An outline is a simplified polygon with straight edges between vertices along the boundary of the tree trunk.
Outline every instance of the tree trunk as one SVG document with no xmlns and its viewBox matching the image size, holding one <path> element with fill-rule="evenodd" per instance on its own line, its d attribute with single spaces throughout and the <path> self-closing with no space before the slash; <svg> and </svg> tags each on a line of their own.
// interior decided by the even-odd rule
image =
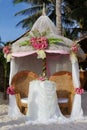
<svg viewBox="0 0 87 130">
<path fill-rule="evenodd" d="M 62 35 L 62 29 L 61 16 L 61 4 L 62 0 L 56 0 L 56 24 L 58 31 L 59 35 Z"/>
</svg>

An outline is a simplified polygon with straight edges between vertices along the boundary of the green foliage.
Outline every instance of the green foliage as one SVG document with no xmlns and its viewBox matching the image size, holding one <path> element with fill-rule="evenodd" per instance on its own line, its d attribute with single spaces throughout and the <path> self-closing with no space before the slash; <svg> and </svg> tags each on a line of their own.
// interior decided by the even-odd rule
<svg viewBox="0 0 87 130">
<path fill-rule="evenodd" d="M 65 36 L 70 38 L 73 39 L 77 38 L 79 33 L 82 34 L 86 32 L 87 28 L 87 16 L 86 18 L 87 10 L 87 0 L 62 0 L 61 6 L 62 22 L 62 27 L 64 31 L 63 31 Z M 16 13 L 16 15 L 20 14 L 25 15 L 29 16 L 28 17 L 20 21 L 17 25 L 18 27 L 18 25 L 22 25 L 22 27 L 27 29 L 31 29 L 32 26 L 39 16 L 41 15 L 43 6 L 43 2 L 47 3 L 46 4 L 46 13 L 51 19 L 55 24 L 56 17 L 55 13 L 56 7 L 56 0 L 43 0 L 45 1 L 39 0 L 14 0 L 14 4 L 15 3 L 25 2 L 31 5 L 30 7 L 25 10 L 19 11 L 21 12 Z"/>
<path fill-rule="evenodd" d="M 10 66 L 8 62 L 7 64 L 6 57 L 5 59 L 4 55 L 2 51 L 0 51 L 0 62 L 3 67 L 4 71 L 4 72 L 3 76 L 4 74 L 3 81 L 4 79 L 4 83 L 3 86 L 4 84 L 3 89 L 3 98 L 6 99 L 7 97 L 6 90 L 9 83 L 9 78 Z"/>
<path fill-rule="evenodd" d="M 0 51 L 0 60 L 1 64 L 5 64 L 6 60 L 4 57 L 4 55 L 2 51 Z"/>
<path fill-rule="evenodd" d="M 52 2 L 55 2 L 55 0 L 13 0 L 13 3 L 17 4 L 21 2 L 25 2 L 33 4 L 40 4 Z"/>
<path fill-rule="evenodd" d="M 19 46 L 25 46 L 30 44 L 30 42 L 26 40 L 27 41 L 24 41 L 20 43 L 19 42 Z"/>
<path fill-rule="evenodd" d="M 36 29 L 36 30 L 30 32 L 28 36 L 29 38 L 33 38 L 33 37 L 35 38 L 39 38 L 44 36 L 45 37 L 49 36 L 50 31 L 49 30 L 48 28 L 47 31 L 43 31 L 42 33 L 38 32 L 40 31 Z M 54 44 L 63 43 L 64 42 L 61 38 L 57 38 L 51 37 L 52 38 L 47 38 L 48 40 L 49 45 L 50 44 Z M 21 46 L 26 46 L 31 44 L 29 40 L 26 40 L 24 41 L 18 44 Z"/>
<path fill-rule="evenodd" d="M 13 0 L 13 3 L 16 4 L 23 2 L 28 2 L 28 0 Z"/>
<path fill-rule="evenodd" d="M 70 30 L 69 28 L 70 31 L 69 31 L 72 39 L 73 36 L 74 39 L 78 37 L 78 34 L 82 34 L 81 35 L 85 33 L 87 29 L 87 16 L 86 18 L 87 10 L 87 0 L 77 0 L 79 1 L 73 0 L 64 0 L 66 4 L 65 5 L 65 18 L 70 21 L 69 25 L 70 24 L 73 22 L 74 23 L 73 26 L 69 26 Z M 65 29 L 67 28 L 66 26 Z"/>
<path fill-rule="evenodd" d="M 63 40 L 59 38 L 48 38 L 49 44 L 55 44 L 63 42 Z"/>
<path fill-rule="evenodd" d="M 20 21 L 17 25 L 17 26 L 22 25 L 22 28 L 26 28 L 27 30 L 31 29 L 32 26 L 37 19 L 42 13 L 42 11 L 40 11 L 35 14 L 33 14 L 33 15 L 26 18 Z"/>
<path fill-rule="evenodd" d="M 43 2 L 47 3 L 46 4 L 46 12 L 48 16 L 52 18 L 53 21 L 56 21 L 54 20 L 56 17 L 57 16 L 52 13 L 55 13 L 54 9 L 52 8 L 54 8 L 53 4 L 54 0 L 43 0 L 45 1 L 39 0 L 14 0 L 14 3 L 17 4 L 23 2 L 25 2 L 29 4 L 30 5 L 29 8 L 23 10 L 16 13 L 15 15 L 21 15 L 19 14 L 23 15 L 27 15 L 27 17 L 19 22 L 16 26 L 22 25 L 22 28 L 26 28 L 28 30 L 29 28 L 30 30 L 32 26 L 37 19 L 42 13 L 43 6 Z"/>
</svg>

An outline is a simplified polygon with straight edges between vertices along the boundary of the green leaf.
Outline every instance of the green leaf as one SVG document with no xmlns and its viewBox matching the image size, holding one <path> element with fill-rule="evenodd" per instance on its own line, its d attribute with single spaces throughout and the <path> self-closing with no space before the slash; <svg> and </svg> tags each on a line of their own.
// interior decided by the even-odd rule
<svg viewBox="0 0 87 130">
<path fill-rule="evenodd" d="M 27 41 L 24 41 L 18 44 L 21 46 L 25 46 L 30 44 L 30 42 L 26 40 Z"/>
<path fill-rule="evenodd" d="M 49 44 L 55 44 L 59 42 L 60 44 L 60 42 L 64 42 L 62 39 L 58 38 L 48 38 Z"/>
<path fill-rule="evenodd" d="M 41 35 L 39 31 L 39 30 L 36 29 L 32 31 L 34 37 L 41 37 Z"/>
</svg>

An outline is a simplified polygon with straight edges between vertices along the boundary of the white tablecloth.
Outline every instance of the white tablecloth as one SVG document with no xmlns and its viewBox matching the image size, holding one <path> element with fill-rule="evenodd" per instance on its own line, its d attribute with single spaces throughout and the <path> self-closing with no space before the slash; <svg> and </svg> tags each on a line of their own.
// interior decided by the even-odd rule
<svg viewBox="0 0 87 130">
<path fill-rule="evenodd" d="M 27 116 L 28 116 L 33 120 L 47 120 L 51 118 L 56 117 L 58 116 L 57 112 L 58 106 L 57 99 L 56 90 L 56 86 L 55 86 L 56 84 L 54 82 L 46 80 L 45 81 L 35 80 L 31 82 L 29 88 L 28 106 L 29 110 L 28 108 Z"/>
</svg>

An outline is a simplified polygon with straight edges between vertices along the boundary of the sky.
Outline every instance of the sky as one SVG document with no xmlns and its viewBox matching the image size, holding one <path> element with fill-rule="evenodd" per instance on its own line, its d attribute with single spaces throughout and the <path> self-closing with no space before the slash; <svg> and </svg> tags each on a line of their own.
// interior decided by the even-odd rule
<svg viewBox="0 0 87 130">
<path fill-rule="evenodd" d="M 0 33 L 1 41 L 6 42 L 4 43 L 11 41 L 12 41 L 16 39 L 20 36 L 26 32 L 26 29 L 22 29 L 22 28 L 21 26 L 17 26 L 16 28 L 16 24 L 26 16 L 19 15 L 17 16 L 13 16 L 16 14 L 15 13 L 19 12 L 19 11 L 24 9 L 28 7 L 29 7 L 29 5 L 24 3 L 20 4 L 16 4 L 16 5 L 13 4 L 13 0 L 0 0 Z"/>
</svg>

